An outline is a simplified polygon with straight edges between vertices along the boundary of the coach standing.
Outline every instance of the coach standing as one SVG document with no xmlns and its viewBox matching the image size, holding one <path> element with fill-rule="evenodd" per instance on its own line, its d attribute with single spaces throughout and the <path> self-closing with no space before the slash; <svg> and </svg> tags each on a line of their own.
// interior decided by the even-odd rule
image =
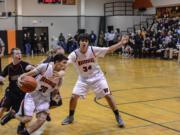
<svg viewBox="0 0 180 135">
<path fill-rule="evenodd" d="M 5 47 L 5 45 L 2 39 L 0 37 L 0 74 L 2 71 L 1 67 L 2 69 L 1 64 L 1 59 L 4 55 Z M 1 83 L 0 81 L 0 85 L 3 85 L 2 81 Z"/>
</svg>

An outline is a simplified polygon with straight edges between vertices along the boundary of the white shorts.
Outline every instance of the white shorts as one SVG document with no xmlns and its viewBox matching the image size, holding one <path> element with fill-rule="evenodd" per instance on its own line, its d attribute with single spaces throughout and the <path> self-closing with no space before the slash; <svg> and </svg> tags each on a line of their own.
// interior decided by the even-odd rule
<svg viewBox="0 0 180 135">
<path fill-rule="evenodd" d="M 48 113 L 49 111 L 49 102 L 45 100 L 44 102 L 42 99 L 40 99 L 36 101 L 34 99 L 31 94 L 27 93 L 25 96 L 24 101 L 24 106 L 23 104 L 24 110 L 24 115 L 27 116 L 33 117 L 34 112 L 36 111 L 36 113 L 38 113 L 44 111 Z M 18 115 L 22 115 L 22 106 L 21 106 L 19 111 L 18 114 Z"/>
<path fill-rule="evenodd" d="M 105 95 L 110 94 L 110 92 L 109 87 L 105 78 L 103 74 L 101 73 L 100 73 L 90 78 L 85 78 L 87 79 L 80 77 L 79 77 L 77 81 L 73 90 L 73 94 L 79 95 L 81 98 L 85 98 L 88 93 L 90 88 L 91 88 L 96 95 L 97 98 L 99 99 L 104 97 Z M 107 92 L 106 90 L 107 88 Z"/>
</svg>

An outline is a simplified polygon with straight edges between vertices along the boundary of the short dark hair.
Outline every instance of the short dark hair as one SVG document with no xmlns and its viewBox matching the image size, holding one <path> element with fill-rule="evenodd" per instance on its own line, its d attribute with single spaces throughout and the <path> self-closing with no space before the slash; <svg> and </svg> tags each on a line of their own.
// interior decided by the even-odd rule
<svg viewBox="0 0 180 135">
<path fill-rule="evenodd" d="M 22 51 L 18 48 L 12 48 L 10 53 L 11 55 L 15 53 L 13 52 L 16 50 L 18 50 Z"/>
<path fill-rule="evenodd" d="M 67 60 L 69 59 L 65 56 L 61 54 L 57 54 L 54 58 L 53 60 L 54 64 L 56 61 L 61 62 L 63 60 Z"/>
<path fill-rule="evenodd" d="M 86 40 L 90 41 L 90 37 L 88 33 L 83 33 L 79 35 L 78 42 L 80 42 L 80 40 Z"/>
</svg>

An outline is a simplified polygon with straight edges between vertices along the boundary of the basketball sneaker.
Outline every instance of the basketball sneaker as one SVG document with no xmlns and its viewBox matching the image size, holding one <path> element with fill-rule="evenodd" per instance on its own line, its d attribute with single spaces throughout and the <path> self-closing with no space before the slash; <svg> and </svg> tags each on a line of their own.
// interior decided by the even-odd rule
<svg viewBox="0 0 180 135">
<path fill-rule="evenodd" d="M 62 125 L 66 125 L 74 122 L 74 117 L 73 116 L 69 116 L 61 122 Z"/>
<path fill-rule="evenodd" d="M 1 120 L 1 125 L 4 125 L 12 119 L 14 118 L 14 114 L 16 114 L 12 111 L 8 111 L 10 112 L 6 114 Z"/>
<path fill-rule="evenodd" d="M 118 126 L 122 128 L 125 127 L 125 123 L 120 116 L 116 116 L 116 120 L 118 124 Z"/>
<path fill-rule="evenodd" d="M 25 123 L 22 123 L 20 122 L 17 129 L 17 133 L 20 134 L 25 131 Z"/>
</svg>

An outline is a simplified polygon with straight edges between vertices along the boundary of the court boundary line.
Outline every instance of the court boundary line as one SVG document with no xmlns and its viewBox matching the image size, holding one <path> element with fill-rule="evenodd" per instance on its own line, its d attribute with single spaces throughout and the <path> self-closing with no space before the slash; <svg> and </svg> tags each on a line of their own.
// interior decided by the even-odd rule
<svg viewBox="0 0 180 135">
<path fill-rule="evenodd" d="M 179 133 L 180 131 L 180 130 L 175 129 L 167 126 L 165 126 L 161 124 L 148 120 L 144 118 L 142 118 L 138 116 L 132 114 L 122 111 L 119 110 L 119 112 L 120 112 L 129 116 L 142 120 L 148 122 L 152 124 L 157 125 L 170 130 L 174 131 Z M 108 108 L 110 109 L 111 108 L 98 102 L 97 101 L 95 96 L 94 101 L 95 103 L 103 107 Z"/>
<path fill-rule="evenodd" d="M 165 98 L 161 98 L 148 100 L 137 101 L 124 103 L 116 104 L 118 105 L 131 104 L 135 103 L 148 102 L 158 101 L 167 100 L 171 99 L 180 98 L 180 96 L 176 96 L 178 97 L 173 97 Z"/>
<path fill-rule="evenodd" d="M 156 124 L 149 124 L 147 125 L 133 126 L 132 127 L 124 128 L 120 128 L 112 130 L 108 130 L 104 131 L 107 133 L 110 132 L 114 132 L 122 130 L 128 130 L 138 128 L 147 127 L 155 125 Z M 177 121 L 170 121 L 162 123 L 159 124 L 166 124 L 171 123 L 180 122 L 180 120 L 175 120 Z M 95 133 L 90 133 L 84 135 L 91 135 L 102 134 L 105 132 L 93 132 Z"/>
</svg>

